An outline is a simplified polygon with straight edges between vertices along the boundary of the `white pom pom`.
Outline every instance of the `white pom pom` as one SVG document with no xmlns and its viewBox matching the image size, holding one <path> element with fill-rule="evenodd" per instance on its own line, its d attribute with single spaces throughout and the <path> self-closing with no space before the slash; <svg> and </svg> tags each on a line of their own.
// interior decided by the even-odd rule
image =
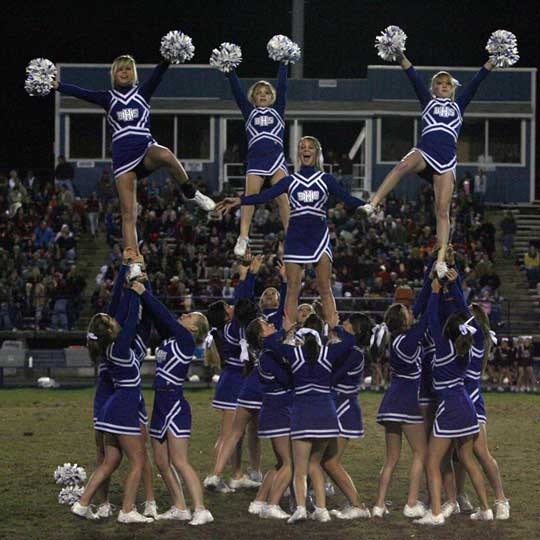
<svg viewBox="0 0 540 540">
<path fill-rule="evenodd" d="M 200 382 L 200 377 L 196 374 L 189 377 L 189 381 L 193 383 L 197 383 Z"/>
<path fill-rule="evenodd" d="M 520 59 L 517 46 L 517 38 L 513 33 L 506 30 L 497 30 L 491 34 L 486 45 L 486 49 L 490 54 L 490 60 L 496 67 L 503 68 L 513 65 Z"/>
<path fill-rule="evenodd" d="M 242 52 L 240 46 L 233 43 L 225 42 L 220 45 L 220 47 L 213 50 L 210 57 L 209 63 L 212 67 L 216 68 L 225 73 L 228 73 L 238 67 L 242 61 Z"/>
<path fill-rule="evenodd" d="M 212 382 L 215 384 L 217 384 L 220 378 L 221 377 L 217 374 L 214 374 L 212 377 Z"/>
<path fill-rule="evenodd" d="M 178 30 L 174 30 L 167 33 L 161 40 L 160 52 L 164 59 L 174 64 L 184 63 L 184 62 L 193 58 L 195 49 L 192 43 L 192 39 L 190 37 Z"/>
<path fill-rule="evenodd" d="M 72 485 L 81 483 L 85 481 L 87 477 L 86 473 L 83 467 L 78 466 L 76 463 L 72 465 L 71 463 L 65 463 L 61 466 L 58 466 L 54 473 L 54 478 L 57 484 Z"/>
<path fill-rule="evenodd" d="M 84 487 L 75 485 L 69 485 L 61 490 L 58 496 L 58 502 L 61 504 L 73 505 L 74 503 L 79 501 L 84 491 Z"/>
<path fill-rule="evenodd" d="M 400 58 L 403 52 L 406 48 L 405 47 L 407 36 L 403 30 L 397 26 L 391 25 L 384 29 L 378 37 L 377 35 L 374 46 L 377 50 L 377 54 L 385 61 L 395 61 Z"/>
<path fill-rule="evenodd" d="M 297 62 L 301 57 L 301 50 L 299 46 L 286 36 L 282 35 L 274 35 L 269 41 L 267 45 L 267 49 L 270 59 L 283 62 L 286 64 Z"/>
<path fill-rule="evenodd" d="M 55 79 L 57 75 L 57 70 L 55 65 L 50 60 L 43 58 L 36 58 L 31 60 L 26 68 L 27 77 L 25 81 L 25 89 L 30 96 L 44 96 L 49 94 L 53 87 L 52 83 Z"/>
</svg>

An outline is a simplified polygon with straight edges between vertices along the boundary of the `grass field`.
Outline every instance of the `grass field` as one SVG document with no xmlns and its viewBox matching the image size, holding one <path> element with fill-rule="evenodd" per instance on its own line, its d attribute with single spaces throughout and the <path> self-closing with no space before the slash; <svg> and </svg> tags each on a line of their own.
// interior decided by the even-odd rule
<svg viewBox="0 0 540 540">
<path fill-rule="evenodd" d="M 76 461 L 90 473 L 94 470 L 94 445 L 91 425 L 93 389 L 73 390 L 14 389 L 0 391 L 0 539 L 90 540 L 95 539 L 215 539 L 360 538 L 364 540 L 409 539 L 540 539 L 540 398 L 535 396 L 504 394 L 486 394 L 490 448 L 500 465 L 506 492 L 511 501 L 512 518 L 507 522 L 473 523 L 465 516 L 453 517 L 443 528 L 427 529 L 413 525 L 400 513 L 405 500 L 409 454 L 406 448 L 387 497 L 392 503 L 390 517 L 383 520 L 333 521 L 327 524 L 308 522 L 294 526 L 275 521 L 261 520 L 248 514 L 246 509 L 255 492 L 238 492 L 232 495 L 207 494 L 207 504 L 216 519 L 214 523 L 203 527 L 193 528 L 179 522 L 125 526 L 111 519 L 96 523 L 78 519 L 69 513 L 69 507 L 57 504 L 58 487 L 51 476 L 57 465 Z M 376 493 L 377 476 L 384 457 L 383 429 L 374 424 L 375 415 L 382 394 L 362 393 L 361 400 L 366 426 L 366 438 L 351 444 L 345 462 L 366 504 L 372 506 Z M 219 414 L 210 408 L 211 390 L 186 391 L 194 417 L 190 452 L 192 461 L 202 478 L 210 471 L 213 461 L 213 445 L 217 435 Z M 120 505 L 125 464 L 111 483 L 111 501 Z M 158 503 L 162 511 L 171 505 L 161 480 L 156 476 L 155 485 Z M 264 444 L 263 459 L 265 466 L 271 463 L 271 448 Z M 340 494 L 328 500 L 328 508 L 337 507 L 343 502 Z M 152 403 L 152 392 L 148 390 L 145 395 L 149 411 Z M 473 501 L 472 487 L 468 489 Z"/>
</svg>

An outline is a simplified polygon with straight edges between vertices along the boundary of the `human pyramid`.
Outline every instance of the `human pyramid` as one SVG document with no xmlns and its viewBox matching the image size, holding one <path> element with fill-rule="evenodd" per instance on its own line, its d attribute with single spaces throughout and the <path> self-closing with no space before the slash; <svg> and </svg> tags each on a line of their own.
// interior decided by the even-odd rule
<svg viewBox="0 0 540 540">
<path fill-rule="evenodd" d="M 309 518 L 323 522 L 336 519 L 381 518 L 388 514 L 384 499 L 399 457 L 403 433 L 412 450 L 408 496 L 402 512 L 418 524 L 441 525 L 453 514 L 474 510 L 464 493 L 465 472 L 470 476 L 480 507 L 471 513 L 472 520 L 493 520 L 482 469 L 495 493 L 495 518 L 509 518 L 509 503 L 504 494 L 498 465 L 488 451 L 485 412 L 479 381 L 495 338 L 482 307 L 466 304 L 449 239 L 449 208 L 455 182 L 456 144 L 466 108 L 480 84 L 493 68 L 511 66 L 518 58 L 515 35 L 501 29 L 488 40 L 489 59 L 456 98 L 458 83 L 446 70 L 434 74 L 429 90 L 404 54 L 406 36 L 400 28 L 391 25 L 375 40 L 381 58 L 399 62 L 411 83 L 422 107 L 422 135 L 417 145 L 391 171 L 368 203 L 347 193 L 332 175 L 324 172 L 322 146 L 316 138 L 304 135 L 298 142 L 298 171 L 289 175 L 283 151 L 288 63 L 299 60 L 300 48 L 285 36 L 274 36 L 267 45 L 270 58 L 279 62 L 277 90 L 268 81 L 258 81 L 245 93 L 235 71 L 243 58 L 239 46 L 226 42 L 212 52 L 210 64 L 226 73 L 245 121 L 248 142 L 246 195 L 216 202 L 194 189 L 178 158 L 152 138 L 149 124 L 150 100 L 170 64 L 192 59 L 195 50 L 188 35 L 171 31 L 160 42 L 163 59 L 146 82 L 139 85 L 135 60 L 127 54 L 116 58 L 111 67 L 111 91 L 91 91 L 58 81 L 53 63 L 42 58 L 31 61 L 25 88 L 32 95 L 47 95 L 52 89 L 103 106 L 111 130 L 113 167 L 121 205 L 125 260 L 115 281 L 109 312 L 95 314 L 88 327 L 87 344 L 92 359 L 100 369 L 93 410 L 99 464 L 71 512 L 91 520 L 110 517 L 114 511 L 107 498 L 110 478 L 125 454 L 130 462 L 118 521 L 124 523 L 183 519 L 196 526 L 214 521 L 204 504 L 202 482 L 187 458 L 192 416 L 182 389 L 196 345 L 205 344 L 205 354 L 223 366 L 212 405 L 222 413 L 214 470 L 204 481 L 205 488 L 228 493 L 242 487 L 260 487 L 248 511 L 263 518 L 285 519 L 292 524 Z M 406 173 L 416 173 L 434 185 L 438 246 L 425 270 L 423 285 L 412 310 L 396 302 L 387 309 L 382 323 L 375 325 L 368 315 L 356 312 L 340 322 L 331 288 L 332 254 L 326 216 L 330 195 L 368 217 Z M 211 304 L 206 314 L 190 312 L 177 318 L 153 295 L 138 248 L 136 225 L 136 181 L 163 166 L 186 196 L 204 209 L 226 213 L 241 204 L 241 227 L 234 253 L 244 261 L 232 306 L 223 300 Z M 375 361 L 388 354 L 392 377 L 376 417 L 386 432 L 386 454 L 374 507 L 364 505 L 342 461 L 349 439 L 364 437 L 363 420 L 358 398 L 366 356 Z M 270 288 L 255 302 L 255 280 L 263 257 L 249 255 L 249 231 L 254 205 L 277 199 L 285 232 L 280 289 Z M 140 366 L 147 353 L 152 326 L 163 340 L 156 350 L 155 398 L 149 429 L 141 387 Z M 172 507 L 161 515 L 157 512 L 152 485 L 152 470 L 146 446 L 147 434 L 151 438 L 154 460 L 172 498 Z M 315 267 L 320 303 L 298 305 L 305 265 Z M 327 511 L 325 475 L 329 477 L 348 499 L 346 507 Z M 259 471 L 261 438 L 270 438 L 277 464 L 263 476 Z M 251 476 L 242 474 L 238 449 L 247 427 L 250 432 Z M 134 500 L 142 478 L 147 502 L 141 515 Z M 417 498 L 424 472 L 429 490 L 429 508 Z M 180 476 L 188 487 L 194 508 L 193 513 L 186 507 Z M 227 486 L 222 473 L 232 460 L 233 478 Z M 291 503 L 291 515 L 279 505 L 288 490 Z M 315 503 L 308 514 L 308 478 Z M 265 177 L 271 177 L 272 188 L 260 192 Z M 95 498 L 101 502 L 95 513 L 90 505 Z"/>
</svg>

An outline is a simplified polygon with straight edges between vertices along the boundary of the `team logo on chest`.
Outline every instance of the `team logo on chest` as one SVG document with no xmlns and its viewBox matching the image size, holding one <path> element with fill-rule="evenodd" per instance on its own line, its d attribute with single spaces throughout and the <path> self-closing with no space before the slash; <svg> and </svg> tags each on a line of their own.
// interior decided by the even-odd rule
<svg viewBox="0 0 540 540">
<path fill-rule="evenodd" d="M 274 124 L 276 119 L 272 116 L 268 115 L 264 115 L 262 116 L 256 116 L 253 121 L 255 126 L 264 127 L 266 127 Z"/>
<path fill-rule="evenodd" d="M 167 352 L 161 349 L 158 349 L 156 352 L 156 361 L 158 364 L 163 362 L 166 360 L 167 356 Z"/>
<path fill-rule="evenodd" d="M 452 107 L 444 106 L 438 106 L 434 107 L 434 114 L 444 118 L 447 118 L 456 116 L 456 112 L 455 111 Z"/>
<path fill-rule="evenodd" d="M 131 121 L 135 120 L 139 118 L 139 110 L 135 108 L 124 108 L 116 113 L 117 115 L 117 119 L 120 121 Z"/>
<path fill-rule="evenodd" d="M 299 201 L 305 203 L 311 203 L 319 200 L 321 195 L 319 191 L 313 190 L 306 190 L 302 191 L 298 191 L 297 196 Z"/>
</svg>

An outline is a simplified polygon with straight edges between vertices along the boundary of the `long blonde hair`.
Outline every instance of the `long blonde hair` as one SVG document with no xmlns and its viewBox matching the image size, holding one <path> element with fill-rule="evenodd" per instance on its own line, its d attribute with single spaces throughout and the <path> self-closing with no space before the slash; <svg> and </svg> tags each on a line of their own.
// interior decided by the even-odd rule
<svg viewBox="0 0 540 540">
<path fill-rule="evenodd" d="M 321 171 L 324 171 L 324 158 L 322 150 L 322 146 L 319 140 L 312 136 L 304 136 L 299 139 L 298 143 L 298 147 L 297 151 L 298 153 L 297 160 L 300 165 L 300 160 L 299 149 L 301 142 L 307 140 L 311 141 L 314 145 L 316 149 L 316 155 L 315 168 Z"/>
<path fill-rule="evenodd" d="M 99 364 L 102 356 L 105 352 L 106 348 L 114 341 L 115 337 L 114 323 L 111 317 L 105 313 L 96 313 L 91 319 L 88 326 L 87 335 L 87 346 L 91 359 L 94 364 Z"/>
<path fill-rule="evenodd" d="M 269 82 L 264 80 L 260 80 L 253 84 L 249 89 L 247 93 L 247 97 L 251 104 L 255 106 L 254 96 L 256 91 L 259 86 L 266 86 L 269 90 L 272 96 L 272 100 L 270 106 L 274 104 L 276 97 L 276 91 L 273 85 Z"/>
<path fill-rule="evenodd" d="M 115 76 L 118 70 L 127 65 L 131 65 L 133 69 L 133 76 L 134 74 L 133 82 L 134 86 L 138 84 L 138 76 L 136 63 L 134 58 L 131 55 L 125 54 L 119 56 L 115 58 L 111 66 L 110 77 L 111 75 L 111 85 L 113 89 L 115 86 Z"/>
</svg>

